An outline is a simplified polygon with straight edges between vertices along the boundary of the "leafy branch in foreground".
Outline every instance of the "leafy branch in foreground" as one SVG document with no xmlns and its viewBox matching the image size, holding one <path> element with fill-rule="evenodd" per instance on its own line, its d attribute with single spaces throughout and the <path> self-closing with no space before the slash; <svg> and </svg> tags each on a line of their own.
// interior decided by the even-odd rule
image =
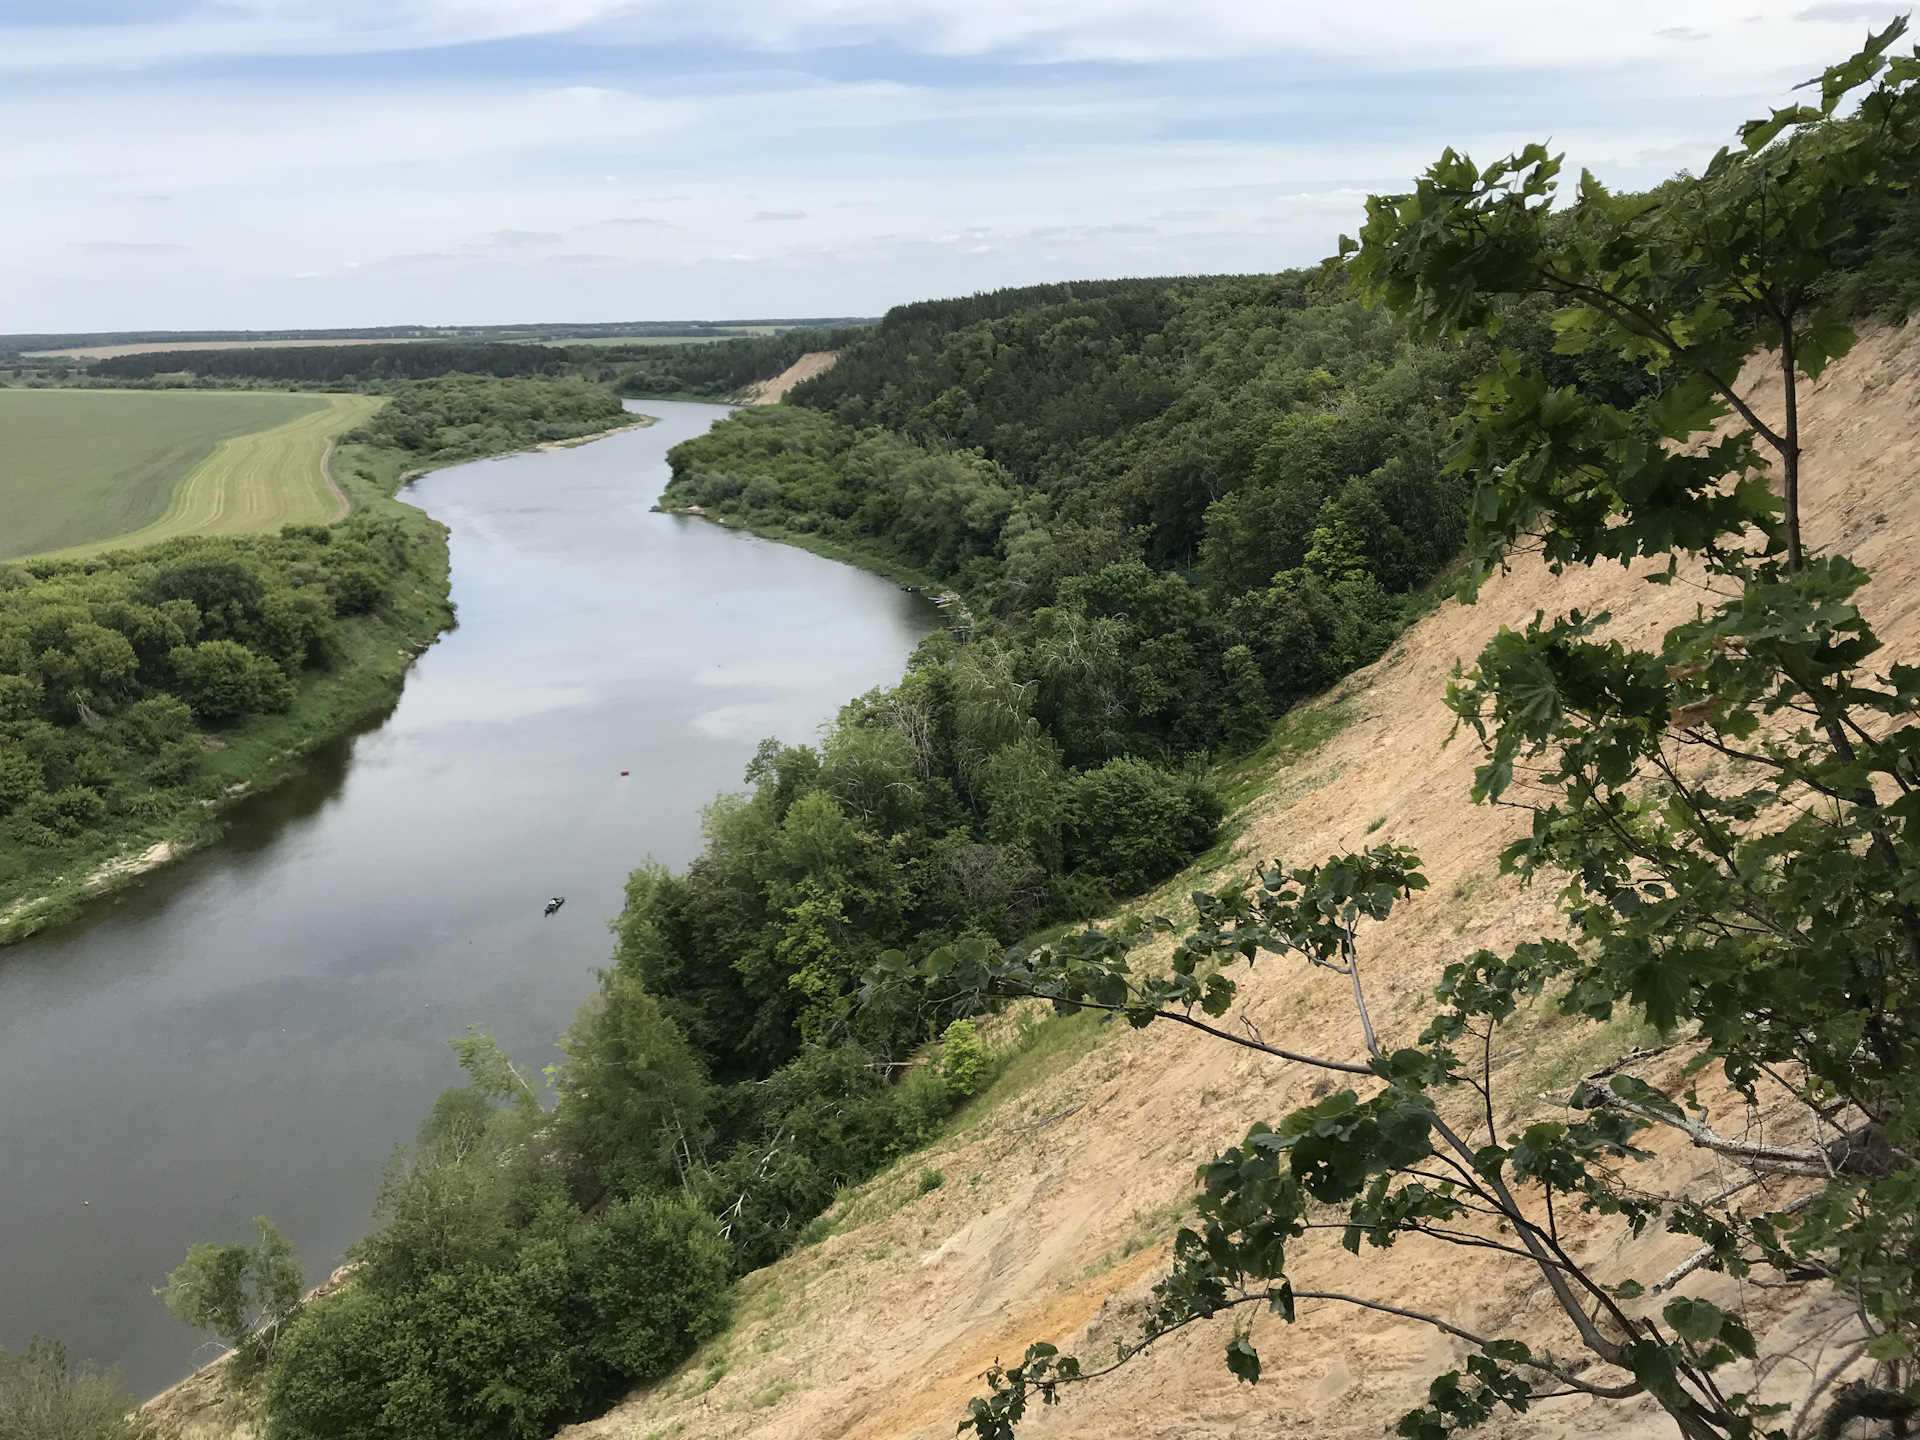
<svg viewBox="0 0 1920 1440">
<path fill-rule="evenodd" d="M 1805 542 L 1798 386 L 1847 350 L 1854 336 L 1821 298 L 1829 251 L 1852 214 L 1905 187 L 1920 136 L 1920 58 L 1888 58 L 1900 21 L 1819 80 L 1820 104 L 1774 112 L 1705 170 L 1646 196 L 1613 197 L 1588 174 L 1565 212 L 1551 213 L 1559 162 L 1537 146 L 1483 171 L 1449 151 L 1408 196 L 1372 199 L 1352 278 L 1428 337 L 1497 330 L 1505 298 L 1550 297 L 1562 352 L 1612 354 L 1656 378 L 1658 393 L 1626 410 L 1550 384 L 1509 355 L 1479 384 L 1453 462 L 1473 477 L 1476 575 L 1528 544 L 1552 566 L 1666 557 L 1663 584 L 1692 556 L 1717 602 L 1643 651 L 1603 635 L 1607 615 L 1545 616 L 1496 636 L 1447 699 L 1485 747 L 1473 798 L 1531 810 L 1531 832 L 1504 852 L 1503 869 L 1527 881 L 1558 873 L 1570 932 L 1449 965 L 1435 993 L 1441 1007 L 1410 1045 L 1389 1049 L 1374 1026 L 1361 971 L 1361 945 L 1423 881 L 1411 852 L 1382 846 L 1303 868 L 1265 867 L 1247 891 L 1194 896 L 1200 923 L 1156 969 L 1134 953 L 1170 921 L 1137 922 L 1029 953 L 968 944 L 876 969 L 873 989 L 910 978 L 971 1007 L 1026 996 L 1184 1026 L 1275 1058 L 1365 1079 L 1268 1125 L 1202 1168 L 1197 1225 L 1183 1230 L 1132 1353 L 1183 1326 L 1252 1305 L 1292 1318 L 1303 1297 L 1388 1309 L 1363 1297 L 1293 1287 L 1288 1245 L 1331 1228 L 1351 1253 L 1388 1249 L 1407 1236 L 1485 1252 L 1542 1282 L 1563 1318 L 1566 1353 L 1463 1330 L 1439 1314 L 1393 1309 L 1465 1340 L 1476 1352 L 1398 1423 L 1400 1436 L 1432 1440 L 1551 1397 L 1653 1398 L 1689 1440 L 1832 1434 L 1858 1418 L 1903 1427 L 1920 1406 L 1913 1356 L 1919 1336 L 1920 880 L 1914 833 L 1920 778 L 1920 670 L 1863 668 L 1880 646 L 1856 602 L 1868 573 Z M 1693 1088 L 1676 1100 L 1622 1063 L 1582 1080 L 1554 1118 L 1498 1134 L 1494 1037 L 1533 999 L 1601 1021 L 1622 1010 L 1653 1023 L 1697 1072 L 1717 1061 L 1742 1128 L 1717 1125 Z M 1268 1044 L 1242 1011 L 1226 964 L 1288 953 L 1349 979 L 1365 1054 L 1311 1057 Z M 1785 1370 L 1760 1356 L 1748 1320 L 1697 1295 L 1667 1294 L 1702 1270 L 1828 1291 L 1844 1303 L 1787 1401 Z M 962 1426 L 989 1440 L 1011 1436 L 1031 1400 L 1100 1374 L 1044 1344 L 990 1378 Z M 1569 1246 L 1574 1214 L 1629 1241 L 1657 1224 L 1699 1242 L 1693 1257 L 1658 1280 L 1601 1275 Z M 1667 1194 L 1631 1181 L 1657 1129 L 1713 1153 L 1715 1177 Z M 1778 399 L 1762 405 L 1740 375 L 1756 351 L 1777 367 Z M 1262 1366 L 1249 1335 L 1235 1330 L 1227 1365 L 1250 1382 Z M 1759 1120 L 1804 1126 L 1805 1144 L 1751 1141 Z"/>
</svg>

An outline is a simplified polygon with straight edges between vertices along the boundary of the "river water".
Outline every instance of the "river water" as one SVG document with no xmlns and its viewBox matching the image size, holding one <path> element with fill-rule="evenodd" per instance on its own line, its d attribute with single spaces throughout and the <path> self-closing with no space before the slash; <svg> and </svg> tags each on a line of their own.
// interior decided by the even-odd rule
<svg viewBox="0 0 1920 1440">
<path fill-rule="evenodd" d="M 424 477 L 405 497 L 449 525 L 459 625 L 416 663 L 395 709 L 359 734 L 322 749 L 296 777 L 230 812 L 227 837 L 58 929 L 0 951 L 0 1345 L 17 1350 L 34 1332 L 65 1339 L 71 1355 L 118 1363 L 135 1393 L 152 1393 L 218 1351 L 172 1318 L 151 1292 L 194 1240 L 250 1238 L 252 1216 L 265 1213 L 295 1242 L 313 1284 L 368 1230 L 381 1167 L 459 1072 L 445 1041 L 473 1023 L 489 1027 L 527 1069 L 559 1058 L 553 1044 L 607 961 L 625 875 L 648 855 L 677 868 L 699 851 L 699 809 L 740 778 L 761 737 L 807 741 L 847 698 L 897 678 L 912 647 L 937 620 L 932 605 L 866 573 L 692 519 L 648 513 L 667 477 L 665 451 L 726 413 L 716 406 L 643 401 L 657 424 L 577 448 L 468 464 Z M 542 902 L 557 893 L 567 904 L 545 919 Z"/>
</svg>

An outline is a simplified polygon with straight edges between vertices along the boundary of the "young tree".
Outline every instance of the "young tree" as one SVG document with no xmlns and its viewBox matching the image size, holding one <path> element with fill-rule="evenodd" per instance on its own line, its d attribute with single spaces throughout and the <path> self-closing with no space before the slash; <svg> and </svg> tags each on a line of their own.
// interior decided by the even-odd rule
<svg viewBox="0 0 1920 1440">
<path fill-rule="evenodd" d="M 255 1218 L 255 1244 L 201 1242 L 190 1247 L 182 1264 L 170 1273 L 162 1294 L 169 1310 L 185 1323 L 211 1332 L 225 1340 L 247 1362 L 270 1360 L 280 1326 L 299 1309 L 304 1286 L 301 1269 L 290 1244 L 264 1215 Z"/>
<path fill-rule="evenodd" d="M 1198 1029 L 1219 1041 L 1354 1078 L 1203 1167 L 1198 1226 L 1182 1230 L 1138 1345 L 1239 1306 L 1264 1305 L 1291 1321 L 1299 1299 L 1333 1300 L 1427 1322 L 1474 1347 L 1464 1369 L 1440 1376 L 1397 1433 L 1434 1440 L 1550 1395 L 1655 1399 L 1689 1440 L 1838 1434 L 1851 1419 L 1880 1418 L 1900 1432 L 1920 1407 L 1920 1173 L 1914 1166 L 1920 1087 L 1919 669 L 1867 670 L 1879 644 L 1855 602 L 1867 572 L 1805 541 L 1798 389 L 1854 340 L 1824 296 L 1829 250 L 1861 213 L 1907 183 L 1920 137 L 1920 56 L 1891 58 L 1902 20 L 1819 79 L 1820 103 L 1773 112 L 1705 169 L 1648 195 L 1614 197 L 1587 173 L 1571 205 L 1553 210 L 1560 161 L 1537 146 L 1483 170 L 1448 151 L 1408 195 L 1371 200 L 1351 277 L 1425 338 L 1497 331 L 1507 300 L 1548 296 L 1564 354 L 1612 354 L 1656 378 L 1654 397 L 1624 410 L 1503 360 L 1478 386 L 1452 462 L 1472 475 L 1475 577 L 1525 543 L 1553 567 L 1666 558 L 1655 584 L 1696 560 L 1718 601 L 1646 651 L 1603 637 L 1607 615 L 1565 614 L 1499 633 L 1447 697 L 1486 747 L 1473 798 L 1531 810 L 1532 831 L 1502 856 L 1510 874 L 1562 877 L 1570 932 L 1449 965 L 1436 992 L 1441 1007 L 1413 1044 L 1393 1049 L 1374 1030 L 1362 974 L 1362 942 L 1423 879 L 1412 852 L 1381 846 L 1305 868 L 1263 867 L 1249 892 L 1195 896 L 1201 923 L 1159 970 L 1128 964 L 1160 919 L 1029 953 L 959 945 L 928 958 L 918 977 L 973 1004 L 1030 995 Z M 1759 1144 L 1635 1075 L 1632 1055 L 1577 1085 L 1561 1118 L 1498 1135 L 1494 1036 L 1538 995 L 1572 1016 L 1643 1016 L 1699 1069 L 1714 1063 L 1750 1110 L 1798 1107 L 1811 1142 Z M 1544 1282 L 1576 1340 L 1573 1355 L 1463 1329 L 1441 1315 L 1292 1285 L 1289 1242 L 1330 1227 L 1356 1255 L 1413 1234 L 1502 1256 Z M 1349 978 L 1367 1053 L 1350 1057 L 1302 1056 L 1223 1023 L 1237 991 L 1219 963 L 1291 953 Z M 1794 1404 L 1761 1404 L 1755 1340 L 1742 1317 L 1695 1296 L 1658 1300 L 1699 1269 L 1835 1290 L 1849 1304 Z M 1562 1237 L 1571 1206 L 1638 1236 L 1656 1223 L 1700 1242 L 1693 1258 L 1663 1277 L 1597 1274 Z M 1029 1404 L 1091 1374 L 1044 1343 L 992 1379 L 961 1428 L 1007 1438 Z M 1734 1181 L 1664 1195 L 1630 1182 L 1645 1131 L 1668 1128 L 1717 1156 Z M 1756 354 L 1780 377 L 1780 412 L 1763 415 L 1740 378 Z M 1226 1353 L 1234 1374 L 1256 1380 L 1260 1356 L 1237 1330 Z M 909 968 L 891 956 L 870 983 L 889 984 Z"/>
<path fill-rule="evenodd" d="M 0 1348 L 0 1440 L 154 1440 L 153 1427 L 139 1411 L 138 1401 L 122 1386 L 117 1371 L 102 1372 L 86 1364 L 70 1369 L 63 1344 L 35 1336 L 23 1352 L 11 1354 Z"/>
</svg>

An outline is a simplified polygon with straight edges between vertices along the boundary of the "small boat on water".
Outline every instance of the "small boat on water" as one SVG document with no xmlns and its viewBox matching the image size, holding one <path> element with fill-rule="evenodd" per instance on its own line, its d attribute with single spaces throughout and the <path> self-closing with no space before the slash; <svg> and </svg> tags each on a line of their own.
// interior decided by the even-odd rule
<svg viewBox="0 0 1920 1440">
<path fill-rule="evenodd" d="M 561 908 L 565 902 L 565 896 L 554 896 L 545 904 L 543 914 L 550 917 Z"/>
</svg>

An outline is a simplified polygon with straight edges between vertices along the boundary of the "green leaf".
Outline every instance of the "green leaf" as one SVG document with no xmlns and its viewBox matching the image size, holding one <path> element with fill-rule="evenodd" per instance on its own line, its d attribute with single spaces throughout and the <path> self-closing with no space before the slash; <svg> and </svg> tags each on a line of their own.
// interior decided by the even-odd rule
<svg viewBox="0 0 1920 1440">
<path fill-rule="evenodd" d="M 1669 1348 L 1650 1340 L 1640 1340 L 1634 1346 L 1630 1355 L 1630 1365 L 1637 1381 L 1657 1397 L 1672 1397 L 1677 1391 L 1677 1368 L 1674 1357 Z"/>
<path fill-rule="evenodd" d="M 1718 1307 L 1706 1300 L 1689 1297 L 1677 1297 L 1664 1307 L 1663 1314 L 1668 1323 L 1681 1338 L 1696 1344 L 1704 1344 L 1721 1336 L 1723 1323 L 1730 1318 Z"/>
<path fill-rule="evenodd" d="M 1609 1087 L 1614 1095 L 1639 1107 L 1681 1122 L 1685 1120 L 1685 1112 L 1663 1092 L 1633 1076 L 1622 1074 L 1610 1078 Z"/>
<path fill-rule="evenodd" d="M 1889 1361 L 1907 1358 L 1913 1352 L 1910 1343 L 1903 1337 L 1897 1334 L 1884 1334 L 1875 1338 L 1868 1346 L 1865 1353 L 1867 1357 L 1876 1361 Z"/>
<path fill-rule="evenodd" d="M 1259 1357 L 1248 1337 L 1236 1335 L 1226 1345 L 1226 1362 L 1230 1371 L 1240 1380 L 1250 1384 L 1257 1383 L 1260 1377 L 1261 1365 Z"/>
</svg>

